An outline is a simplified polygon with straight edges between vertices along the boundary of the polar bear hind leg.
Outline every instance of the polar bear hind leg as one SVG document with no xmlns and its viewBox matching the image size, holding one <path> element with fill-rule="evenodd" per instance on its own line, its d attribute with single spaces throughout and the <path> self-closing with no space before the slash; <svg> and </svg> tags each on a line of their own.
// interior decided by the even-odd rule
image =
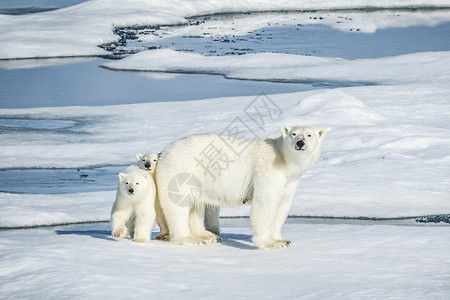
<svg viewBox="0 0 450 300">
<path fill-rule="evenodd" d="M 191 208 L 190 215 L 189 223 L 192 235 L 192 236 L 204 241 L 206 245 L 210 243 L 221 242 L 221 237 L 212 232 L 205 229 L 204 223 L 205 211 L 205 205 L 201 204 L 196 204 Z"/>
<path fill-rule="evenodd" d="M 182 245 L 186 245 L 197 246 L 206 245 L 205 240 L 199 237 L 192 235 L 189 225 L 190 218 L 190 214 L 192 206 L 181 206 L 174 203 L 170 200 L 167 194 L 167 190 L 165 191 L 161 189 L 159 194 L 163 211 L 166 218 L 169 229 L 170 235 L 170 242 Z"/>
<path fill-rule="evenodd" d="M 204 218 L 204 222 L 206 230 L 207 230 L 219 236 L 220 236 L 219 220 L 220 210 L 220 206 L 206 205 L 205 210 Z"/>
</svg>

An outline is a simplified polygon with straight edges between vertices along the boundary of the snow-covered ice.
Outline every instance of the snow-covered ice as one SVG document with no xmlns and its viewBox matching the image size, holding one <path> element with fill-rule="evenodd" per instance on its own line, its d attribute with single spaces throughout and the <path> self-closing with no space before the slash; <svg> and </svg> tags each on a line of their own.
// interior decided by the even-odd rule
<svg viewBox="0 0 450 300">
<path fill-rule="evenodd" d="M 259 130 L 243 110 L 261 101 L 261 97 L 224 98 L 172 103 L 156 103 L 94 107 L 72 107 L 0 110 L 2 117 L 10 119 L 26 119 L 31 123 L 58 120 L 73 121 L 64 123 L 64 130 L 19 130 L 3 133 L 0 148 L 1 168 L 86 168 L 94 166 L 124 165 L 133 163 L 135 152 L 159 152 L 171 141 L 192 134 L 206 132 L 221 133 L 237 117 L 242 118 L 261 137 L 278 131 L 280 124 L 308 124 L 325 127 L 329 130 L 320 161 L 302 180 L 291 211 L 293 215 L 346 217 L 403 217 L 446 213 L 450 211 L 449 190 L 450 104 L 447 100 L 448 89 L 445 83 L 419 83 L 405 85 L 356 87 L 267 96 L 284 111 L 279 119 L 267 120 L 263 131 Z M 21 201 L 20 206 L 11 206 L 0 211 L 0 226 L 24 226 L 56 223 L 48 217 L 47 209 L 40 207 L 35 195 L 19 195 L 3 193 L 1 197 L 7 202 Z M 81 214 L 78 206 L 85 205 L 105 207 L 105 193 L 82 196 L 73 193 L 74 201 L 80 205 L 61 208 L 54 206 L 53 213 L 61 212 L 59 222 L 107 220 L 109 211 L 105 209 L 92 210 L 92 214 Z M 224 209 L 223 215 L 248 215 L 248 208 Z M 22 218 L 22 205 L 35 212 L 34 218 Z M 55 203 L 57 196 L 48 197 Z M 65 203 L 71 197 L 65 194 Z"/>
<path fill-rule="evenodd" d="M 328 58 L 276 53 L 267 53 L 249 54 L 234 56 L 204 56 L 199 54 L 185 53 L 168 49 L 144 51 L 121 60 L 107 63 L 103 66 L 113 69 L 124 70 L 184 73 L 195 73 L 220 74 L 232 79 L 245 79 L 290 82 L 347 82 L 363 84 L 400 84 L 424 81 L 443 82 L 448 82 L 450 75 L 448 68 L 450 61 L 450 52 L 431 52 L 417 53 L 385 58 L 347 60 L 339 58 Z"/>
<path fill-rule="evenodd" d="M 359 9 L 368 7 L 372 9 L 383 8 L 450 8 L 448 0 L 431 0 L 427 1 L 419 0 L 384 0 L 380 1 L 362 0 L 345 1 L 339 0 L 323 1 L 307 0 L 299 1 L 293 0 L 279 1 L 261 0 L 233 0 L 221 1 L 193 0 L 189 1 L 179 0 L 160 1 L 156 0 L 91 0 L 78 5 L 43 13 L 18 16 L 0 15 L 0 59 L 19 58 L 108 55 L 107 51 L 96 46 L 116 41 L 118 37 L 113 34 L 113 27 L 140 25 L 164 25 L 187 24 L 187 17 L 219 13 L 224 13 L 258 11 L 329 10 L 344 9 Z M 336 18 L 332 18 L 319 22 L 327 25 L 336 24 L 339 29 L 358 28 L 366 32 L 372 32 L 379 28 L 384 28 L 402 23 L 410 26 L 417 24 L 433 25 L 448 19 L 448 13 L 444 11 L 431 14 L 407 14 L 400 18 L 376 18 L 367 22 L 361 14 L 357 15 L 354 20 L 340 20 L 336 23 Z M 246 24 L 260 24 L 257 26 L 268 26 L 266 22 L 247 20 Z M 242 34 L 257 28 L 253 25 L 240 32 Z M 172 32 L 173 36 L 181 33 Z"/>
<path fill-rule="evenodd" d="M 223 243 L 203 247 L 183 247 L 158 241 L 142 245 L 135 244 L 129 240 L 115 241 L 110 238 L 109 225 L 76 225 L 67 227 L 24 230 L 1 231 L 0 290 L 3 299 L 52 299 L 56 298 L 81 299 L 107 298 L 112 299 L 246 299 L 250 298 L 267 299 L 287 298 L 296 299 L 449 299 L 450 261 L 448 227 L 373 225 L 286 224 L 285 229 L 286 235 L 297 241 L 289 249 L 276 251 L 257 251 L 252 244 L 249 224 L 229 224 L 223 227 Z"/>
<path fill-rule="evenodd" d="M 258 53 L 239 56 L 215 57 L 163 49 L 143 52 L 104 65 L 110 69 L 220 74 L 230 78 L 274 81 L 352 83 L 354 87 L 324 88 L 305 92 L 208 99 L 192 101 L 147 103 L 107 106 L 47 107 L 28 109 L 0 109 L 0 170 L 113 167 L 131 165 L 137 152 L 159 152 L 171 141 L 192 134 L 206 132 L 222 133 L 236 120 L 241 120 L 260 137 L 277 132 L 281 124 L 305 124 L 328 128 L 320 161 L 301 181 L 290 214 L 294 216 L 386 219 L 450 213 L 450 103 L 449 99 L 450 51 L 424 52 L 370 59 L 304 56 L 279 53 Z M 281 297 L 311 299 L 448 299 L 450 295 L 449 225 L 420 225 L 411 220 L 400 224 L 375 221 L 365 223 L 314 221 L 291 218 L 284 228 L 284 234 L 294 242 L 289 249 L 277 251 L 257 251 L 251 242 L 250 221 L 246 218 L 221 219 L 224 242 L 201 248 L 183 247 L 153 240 L 143 246 L 127 240 L 117 241 L 110 239 L 110 227 L 108 223 L 0 230 L 0 294 L 2 299 L 72 298 L 76 299 L 109 298 L 249 298 L 273 299 Z M 108 54 L 97 45 L 118 40 L 112 31 L 114 26 L 187 24 L 187 17 L 205 14 L 250 11 L 274 11 L 316 9 L 439 7 L 449 6 L 448 1 L 344 1 L 205 1 L 92 0 L 78 5 L 49 12 L 18 16 L 0 15 L 0 58 L 87 56 Z M 57 194 L 0 193 L 0 229 L 86 222 L 107 221 L 116 191 L 103 189 L 98 191 Z M 447 10 L 414 13 L 399 11 L 400 18 L 374 16 L 368 21 L 362 12 L 354 12 L 353 19 L 337 24 L 335 14 L 327 20 L 310 19 L 312 23 L 333 26 L 340 30 L 358 28 L 365 32 L 393 26 L 432 25 L 450 21 Z M 242 34 L 265 26 L 263 19 L 251 16 L 240 21 L 222 34 Z M 197 27 L 167 27 L 167 37 L 196 34 L 214 26 L 206 23 Z M 262 104 L 275 105 L 280 109 L 278 116 L 253 114 Z M 222 209 L 224 217 L 248 216 L 249 207 Z M 295 23 L 278 15 L 271 26 Z M 13 68 L 18 65 L 5 60 L 1 65 Z M 24 68 L 37 66 L 25 61 L 19 65 Z M 151 77 L 161 73 L 144 72 Z M 159 231 L 155 224 L 153 236 Z"/>
</svg>

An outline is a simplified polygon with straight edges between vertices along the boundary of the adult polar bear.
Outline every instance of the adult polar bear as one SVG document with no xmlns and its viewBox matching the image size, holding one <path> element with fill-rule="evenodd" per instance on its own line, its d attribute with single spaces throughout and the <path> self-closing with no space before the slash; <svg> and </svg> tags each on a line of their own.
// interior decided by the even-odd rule
<svg viewBox="0 0 450 300">
<path fill-rule="evenodd" d="M 302 174 L 313 167 L 320 155 L 322 140 L 326 133 L 326 129 L 316 129 L 305 126 L 290 127 L 283 125 L 280 134 L 257 140 L 234 139 L 232 146 L 226 142 L 230 137 L 208 134 L 193 135 L 170 144 L 161 154 L 156 172 L 156 178 L 159 200 L 169 228 L 170 240 L 175 243 L 186 245 L 199 245 L 219 241 L 220 237 L 204 229 L 204 205 L 237 205 L 245 203 L 252 203 L 251 220 L 254 233 L 253 241 L 260 249 L 273 249 L 287 247 L 291 244 L 290 240 L 282 238 L 281 230 L 290 209 L 295 191 Z M 173 197 L 174 179 L 178 185 L 180 176 L 191 182 L 198 191 L 189 201 L 181 203 Z M 180 186 L 175 186 L 177 197 L 181 193 L 191 193 Z M 248 145 L 238 153 L 233 149 L 233 145 Z"/>
</svg>

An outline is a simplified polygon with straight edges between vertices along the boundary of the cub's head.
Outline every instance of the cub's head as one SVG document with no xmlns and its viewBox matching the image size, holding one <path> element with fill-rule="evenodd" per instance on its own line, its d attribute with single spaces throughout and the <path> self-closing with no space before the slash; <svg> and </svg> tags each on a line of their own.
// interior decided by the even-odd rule
<svg viewBox="0 0 450 300">
<path fill-rule="evenodd" d="M 130 167 L 124 172 L 119 173 L 119 191 L 124 195 L 128 196 L 129 199 L 138 201 L 144 197 L 148 193 L 150 175 L 146 172 L 137 167 Z"/>
<path fill-rule="evenodd" d="M 316 129 L 312 127 L 304 126 L 298 126 L 290 127 L 284 124 L 281 128 L 281 133 L 284 141 L 284 145 L 290 150 L 294 152 L 296 151 L 299 153 L 320 153 L 320 148 L 322 140 L 326 133 L 326 129 L 324 128 Z"/>
<path fill-rule="evenodd" d="M 150 172 L 154 172 L 155 170 L 158 158 L 158 154 L 156 153 L 148 153 L 144 155 L 145 154 L 138 153 L 136 156 L 137 161 L 139 168 L 146 170 Z"/>
</svg>

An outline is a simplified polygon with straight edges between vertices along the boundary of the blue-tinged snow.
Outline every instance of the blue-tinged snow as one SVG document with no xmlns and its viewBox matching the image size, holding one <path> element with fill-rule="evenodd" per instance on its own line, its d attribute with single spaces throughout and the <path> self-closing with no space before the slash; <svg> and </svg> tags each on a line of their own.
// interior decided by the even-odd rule
<svg viewBox="0 0 450 300">
<path fill-rule="evenodd" d="M 249 54 L 234 56 L 204 56 L 199 54 L 185 53 L 168 49 L 144 51 L 121 60 L 107 63 L 103 65 L 111 69 L 181 73 L 193 73 L 220 74 L 232 79 L 245 79 L 284 82 L 345 82 L 369 85 L 378 85 L 383 84 L 387 85 L 412 83 L 432 80 L 436 83 L 449 81 L 450 75 L 448 68 L 450 64 L 450 52 L 426 52 L 374 59 L 365 59 L 347 60 L 340 58 L 331 58 L 275 53 L 267 53 Z"/>
<path fill-rule="evenodd" d="M 33 130 L 17 130 L 3 132 L 0 148 L 0 169 L 39 168 L 87 168 L 95 166 L 127 165 L 133 163 L 137 152 L 159 152 L 172 141 L 191 134 L 210 132 L 220 133 L 239 116 L 261 137 L 278 132 L 280 124 L 306 124 L 314 126 L 325 126 L 328 130 L 321 158 L 315 167 L 304 176 L 297 191 L 291 214 L 296 215 L 346 217 L 406 217 L 450 212 L 449 190 L 450 154 L 450 104 L 447 99 L 448 89 L 446 82 L 426 83 L 419 81 L 413 84 L 343 88 L 276 95 L 211 99 L 185 102 L 155 103 L 93 107 L 70 107 L 0 110 L 2 118 L 35 120 L 42 126 Z M 20 200 L 21 204 L 0 210 L 0 226 L 23 226 L 109 219 L 109 209 L 97 209 L 94 215 L 80 213 L 79 205 L 61 209 L 56 203 L 52 212 L 62 212 L 57 220 L 48 218 L 46 209 L 40 209 L 35 195 L 19 195 L 3 193 L 1 197 L 9 204 Z M 244 113 L 263 100 L 275 102 L 282 111 L 281 117 L 272 119 L 264 116 L 265 128 L 261 129 Z M 78 194 L 73 194 L 74 201 L 105 208 L 105 194 L 82 197 Z M 248 215 L 248 207 L 223 209 L 223 215 Z M 34 218 L 21 218 L 23 207 L 37 212 Z M 55 119 L 67 126 L 61 129 L 41 128 L 47 120 L 49 127 L 55 126 Z M 70 202 L 70 194 L 61 197 Z M 52 202 L 57 203 L 57 196 L 51 196 Z M 108 196 L 113 200 L 113 193 Z"/>
</svg>

